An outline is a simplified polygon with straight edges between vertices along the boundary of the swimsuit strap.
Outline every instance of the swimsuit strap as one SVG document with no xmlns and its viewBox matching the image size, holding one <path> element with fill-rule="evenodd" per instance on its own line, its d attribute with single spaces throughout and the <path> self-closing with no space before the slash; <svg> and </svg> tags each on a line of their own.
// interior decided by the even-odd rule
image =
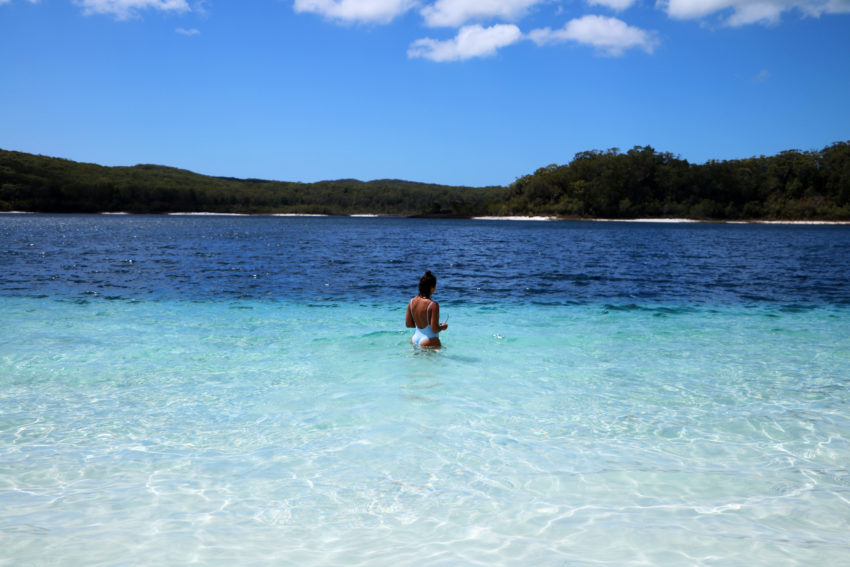
<svg viewBox="0 0 850 567">
<path fill-rule="evenodd" d="M 425 298 L 430 302 L 426 309 L 426 326 L 422 328 L 430 328 L 430 321 L 428 315 L 431 307 L 435 302 L 429 298 Z M 411 312 L 411 316 L 413 316 L 412 307 L 412 301 L 416 298 L 412 298 L 408 304 L 408 308 Z M 419 328 L 417 324 L 414 317 L 414 324 L 418 330 Z"/>
<path fill-rule="evenodd" d="M 430 302 L 426 309 L 426 323 L 425 327 L 426 329 L 430 329 L 431 328 L 430 317 L 430 308 L 434 305 L 434 301 L 429 298 L 427 298 Z"/>
</svg>

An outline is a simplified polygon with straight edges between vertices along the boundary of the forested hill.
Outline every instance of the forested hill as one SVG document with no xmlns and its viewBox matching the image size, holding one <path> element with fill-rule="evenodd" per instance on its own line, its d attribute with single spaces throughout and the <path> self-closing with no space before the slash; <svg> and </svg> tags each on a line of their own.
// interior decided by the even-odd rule
<svg viewBox="0 0 850 567">
<path fill-rule="evenodd" d="M 48 212 L 120 212 L 143 213 L 194 212 L 357 214 L 461 216 L 495 212 L 494 207 L 503 200 L 507 190 L 502 187 L 478 188 L 455 187 L 395 180 L 362 181 L 349 179 L 311 183 L 286 182 L 206 176 L 184 170 L 154 165 L 138 165 L 131 167 L 108 167 L 22 153 L 0 150 L 0 210 L 14 210 Z"/>
<path fill-rule="evenodd" d="M 636 147 L 624 153 L 613 150 L 605 152 L 593 151 L 580 153 L 567 165 L 546 167 L 519 179 L 510 186 L 502 211 L 507 214 L 545 214 L 568 217 L 622 218 L 670 217 L 725 220 L 742 219 L 850 220 L 850 142 L 840 142 L 816 152 L 786 151 L 774 156 L 728 161 L 712 161 L 696 166 L 669 153 L 660 153 L 649 147 Z"/>
<path fill-rule="evenodd" d="M 162 166 L 107 167 L 10 151 L 0 150 L 0 210 L 55 212 L 125 212 L 146 213 L 193 212 L 369 214 L 416 216 L 545 215 L 567 218 L 635 218 L 676 217 L 711 220 L 760 219 L 806 220 L 850 220 L 850 142 L 840 142 L 818 151 L 786 151 L 774 156 L 693 164 L 670 153 L 660 153 L 650 147 L 636 147 L 624 153 L 617 150 L 581 152 L 569 164 L 548 166 L 516 180 L 510 187 L 456 187 L 395 180 L 360 181 L 351 179 L 305 183 L 212 177 Z"/>
</svg>

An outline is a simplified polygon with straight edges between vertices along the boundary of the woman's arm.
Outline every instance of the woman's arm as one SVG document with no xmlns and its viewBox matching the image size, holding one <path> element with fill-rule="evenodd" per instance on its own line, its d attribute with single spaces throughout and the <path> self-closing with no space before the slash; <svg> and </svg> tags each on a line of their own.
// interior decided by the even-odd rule
<svg viewBox="0 0 850 567">
<path fill-rule="evenodd" d="M 433 332 L 438 333 L 447 328 L 447 324 L 439 324 L 439 305 L 437 302 L 433 302 L 433 308 L 431 311 L 431 317 L 430 326 Z"/>
</svg>

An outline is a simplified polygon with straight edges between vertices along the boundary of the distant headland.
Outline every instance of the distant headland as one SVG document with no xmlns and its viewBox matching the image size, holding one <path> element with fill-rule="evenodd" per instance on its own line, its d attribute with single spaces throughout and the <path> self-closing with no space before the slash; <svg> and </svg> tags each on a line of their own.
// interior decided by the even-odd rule
<svg viewBox="0 0 850 567">
<path fill-rule="evenodd" d="M 850 142 L 839 142 L 818 151 L 787 150 L 776 155 L 693 164 L 675 155 L 639 146 L 625 152 L 617 150 L 579 152 L 567 165 L 550 165 L 520 178 L 507 187 L 460 187 L 396 180 L 361 181 L 350 179 L 306 183 L 206 176 L 180 169 L 154 165 L 109 167 L 0 149 L 0 211 L 91 213 L 224 213 L 257 214 L 382 215 L 417 217 L 539 217 L 573 219 L 638 219 L 669 218 L 724 221 L 850 221 Z"/>
</svg>

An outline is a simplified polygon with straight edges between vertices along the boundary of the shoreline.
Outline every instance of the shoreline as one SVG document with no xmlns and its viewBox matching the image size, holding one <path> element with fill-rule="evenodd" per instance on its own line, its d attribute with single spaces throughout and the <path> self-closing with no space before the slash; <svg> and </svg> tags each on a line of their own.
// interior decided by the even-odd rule
<svg viewBox="0 0 850 567">
<path fill-rule="evenodd" d="M 511 221 L 555 221 L 562 220 L 557 217 L 549 216 L 475 216 L 470 218 L 470 220 L 493 220 L 500 221 L 504 220 Z"/>
<path fill-rule="evenodd" d="M 135 213 L 120 211 L 108 211 L 96 213 L 76 213 L 72 212 L 52 213 L 12 210 L 14 211 L 0 211 L 0 215 L 66 214 L 120 216 L 188 216 L 211 217 L 221 216 L 244 217 L 337 217 L 360 218 L 425 218 L 481 220 L 486 221 L 521 221 L 544 222 L 600 222 L 623 223 L 692 224 L 700 223 L 713 224 L 749 224 L 834 226 L 850 225 L 850 221 L 812 220 L 785 220 L 767 219 L 737 220 L 670 218 L 665 217 L 620 219 L 608 218 L 564 218 L 555 216 L 533 215 L 525 216 L 513 215 L 499 216 L 489 215 L 466 217 L 440 217 L 389 215 L 362 213 L 343 215 L 338 215 L 319 213 L 252 213 L 206 212 Z"/>
</svg>

